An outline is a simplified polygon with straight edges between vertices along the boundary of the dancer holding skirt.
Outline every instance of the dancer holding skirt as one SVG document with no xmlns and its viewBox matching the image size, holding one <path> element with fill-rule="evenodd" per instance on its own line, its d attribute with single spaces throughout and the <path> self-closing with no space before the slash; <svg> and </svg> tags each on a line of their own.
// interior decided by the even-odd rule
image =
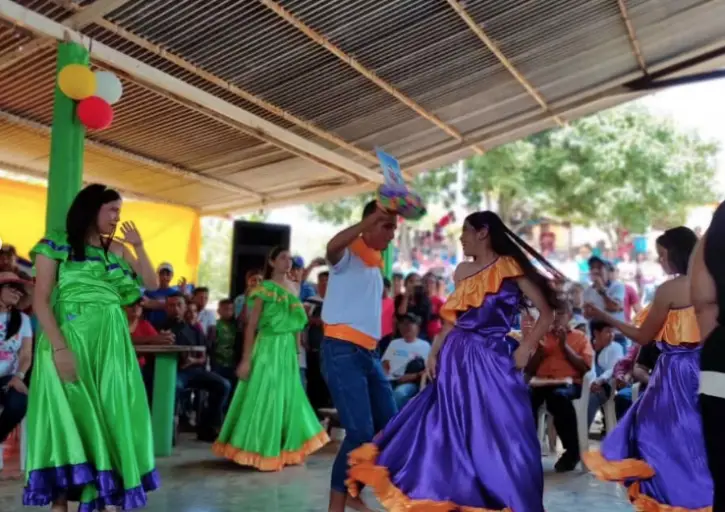
<svg viewBox="0 0 725 512">
<path fill-rule="evenodd" d="M 537 271 L 522 248 L 555 273 L 546 261 L 508 229 L 496 214 L 487 211 L 470 214 L 465 220 L 461 237 L 464 254 L 475 260 L 458 265 L 455 273 L 456 289 L 439 313 L 446 323 L 435 343 L 428 361 L 428 372 L 435 379 L 404 407 L 375 439 L 350 454 L 349 490 L 353 495 L 359 491 L 357 483 L 369 485 L 387 510 L 397 512 L 416 510 L 481 512 L 490 511 L 543 512 L 543 474 L 540 447 L 531 410 L 531 399 L 521 371 L 548 329 L 559 302 L 549 280 Z M 532 329 L 519 343 L 507 335 L 520 308 L 531 303 L 541 312 Z"/>
</svg>

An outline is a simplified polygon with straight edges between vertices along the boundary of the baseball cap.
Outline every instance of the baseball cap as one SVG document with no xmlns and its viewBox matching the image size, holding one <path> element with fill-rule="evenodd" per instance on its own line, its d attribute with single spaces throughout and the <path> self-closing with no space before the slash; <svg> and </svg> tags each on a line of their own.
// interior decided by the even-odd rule
<svg viewBox="0 0 725 512">
<path fill-rule="evenodd" d="M 305 264 L 304 265 L 304 260 L 301 256 L 297 255 L 298 256 L 293 256 L 292 261 L 292 268 L 304 268 Z"/>
<path fill-rule="evenodd" d="M 595 265 L 600 265 L 606 268 L 609 268 L 609 262 L 603 259 L 598 256 L 593 256 L 588 259 L 588 263 L 589 267 L 591 267 Z"/>
<path fill-rule="evenodd" d="M 166 262 L 164 262 L 159 265 L 157 272 L 165 271 L 170 272 L 172 275 L 174 272 L 173 266 L 170 263 Z"/>
</svg>

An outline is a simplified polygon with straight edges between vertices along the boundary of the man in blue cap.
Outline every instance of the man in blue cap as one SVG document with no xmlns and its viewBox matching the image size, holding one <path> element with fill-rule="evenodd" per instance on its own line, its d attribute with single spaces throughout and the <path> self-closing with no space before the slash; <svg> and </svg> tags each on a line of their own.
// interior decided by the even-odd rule
<svg viewBox="0 0 725 512">
<path fill-rule="evenodd" d="M 310 266 L 306 268 L 304 260 L 301 256 L 297 255 L 292 257 L 292 268 L 290 272 L 290 279 L 295 282 L 299 283 L 300 289 L 300 293 L 299 298 L 303 303 L 317 294 L 315 287 L 307 281 L 307 279 L 311 271 L 316 267 L 327 264 L 323 258 L 317 258 L 311 262 Z"/>
</svg>

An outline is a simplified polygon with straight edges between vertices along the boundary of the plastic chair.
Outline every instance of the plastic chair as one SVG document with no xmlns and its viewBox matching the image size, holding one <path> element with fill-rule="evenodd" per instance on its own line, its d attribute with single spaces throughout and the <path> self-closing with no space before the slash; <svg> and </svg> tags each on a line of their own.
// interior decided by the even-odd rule
<svg viewBox="0 0 725 512">
<path fill-rule="evenodd" d="M 632 385 L 632 403 L 634 403 L 639 397 L 641 389 L 641 382 L 637 382 Z"/>
</svg>

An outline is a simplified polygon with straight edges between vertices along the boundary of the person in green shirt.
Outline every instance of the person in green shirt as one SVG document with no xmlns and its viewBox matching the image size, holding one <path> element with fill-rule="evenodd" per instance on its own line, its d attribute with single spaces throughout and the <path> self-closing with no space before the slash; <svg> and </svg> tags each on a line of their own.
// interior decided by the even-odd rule
<svg viewBox="0 0 725 512">
<path fill-rule="evenodd" d="M 212 355 L 211 359 L 212 371 L 226 379 L 234 386 L 237 380 L 235 370 L 237 365 L 235 345 L 237 337 L 237 325 L 234 318 L 234 301 L 230 299 L 222 299 L 218 305 L 218 318 L 213 330 L 212 341 Z"/>
</svg>

